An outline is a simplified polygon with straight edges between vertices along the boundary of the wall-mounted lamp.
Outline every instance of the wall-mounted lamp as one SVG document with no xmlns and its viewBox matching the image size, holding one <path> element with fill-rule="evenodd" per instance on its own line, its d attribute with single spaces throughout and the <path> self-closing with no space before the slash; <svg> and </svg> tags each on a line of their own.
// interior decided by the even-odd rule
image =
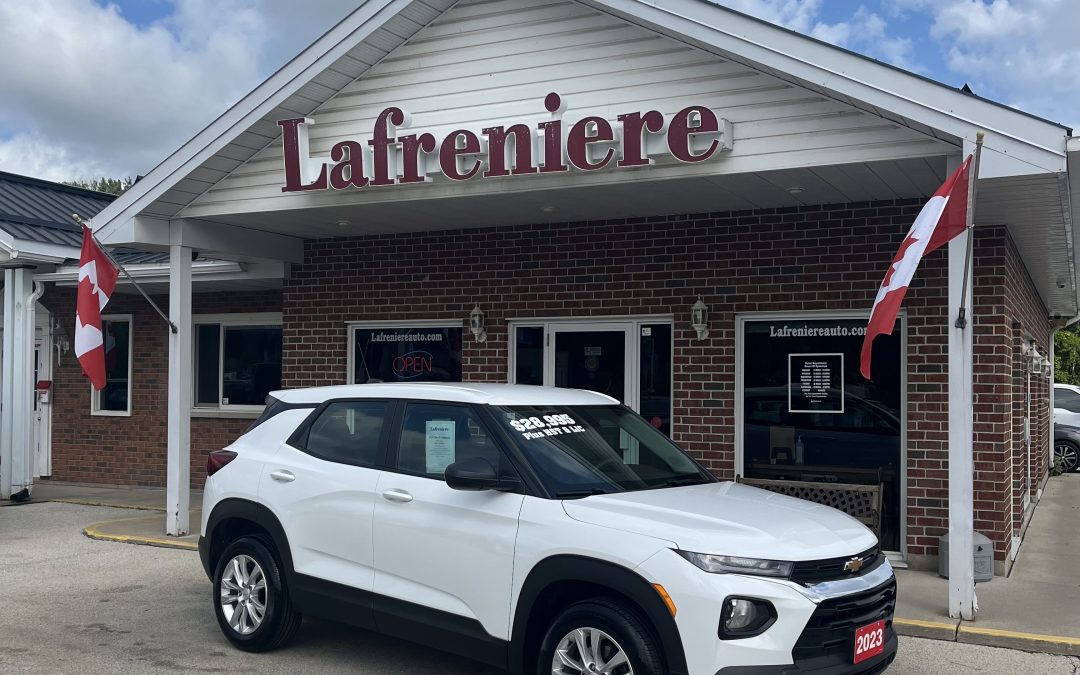
<svg viewBox="0 0 1080 675">
<path fill-rule="evenodd" d="M 691 326 L 696 332 L 698 339 L 704 339 L 708 337 L 708 308 L 703 301 L 703 299 L 700 295 L 698 299 L 691 308 Z"/>
<path fill-rule="evenodd" d="M 1049 379 L 1053 377 L 1053 370 L 1054 370 L 1052 361 L 1049 359 L 1045 359 L 1043 375 L 1044 377 Z"/>
<path fill-rule="evenodd" d="M 60 364 L 62 356 L 68 354 L 70 350 L 70 341 L 63 329 L 59 320 L 55 318 L 52 330 L 52 344 L 57 356 L 57 365 Z"/>
<path fill-rule="evenodd" d="M 469 325 L 470 331 L 478 342 L 486 342 L 487 335 L 485 327 L 485 320 L 486 318 L 484 313 L 477 304 L 470 313 L 469 318 Z"/>
</svg>

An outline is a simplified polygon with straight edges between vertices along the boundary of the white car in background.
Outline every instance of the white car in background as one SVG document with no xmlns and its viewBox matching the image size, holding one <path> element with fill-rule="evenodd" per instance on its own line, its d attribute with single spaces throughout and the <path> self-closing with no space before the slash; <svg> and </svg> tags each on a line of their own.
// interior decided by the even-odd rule
<svg viewBox="0 0 1080 675">
<path fill-rule="evenodd" d="M 1054 383 L 1054 424 L 1080 428 L 1080 387 L 1061 383 Z"/>
<path fill-rule="evenodd" d="M 275 392 L 254 427 L 229 447 L 209 455 L 199 554 L 213 585 L 213 611 L 226 638 L 240 650 L 263 651 L 281 646 L 297 631 L 303 613 L 335 619 L 463 655 L 517 673 L 563 675 L 732 675 L 750 673 L 879 673 L 892 662 L 898 645 L 893 626 L 896 578 L 872 531 L 838 510 L 731 482 L 721 482 L 644 419 L 607 396 L 585 391 L 526 386 L 467 384 L 369 384 Z"/>
</svg>

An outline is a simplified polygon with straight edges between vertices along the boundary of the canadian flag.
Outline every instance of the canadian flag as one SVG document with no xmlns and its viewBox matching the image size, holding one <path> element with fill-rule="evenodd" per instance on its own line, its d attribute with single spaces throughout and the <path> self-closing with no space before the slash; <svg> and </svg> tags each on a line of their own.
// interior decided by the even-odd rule
<svg viewBox="0 0 1080 675">
<path fill-rule="evenodd" d="M 963 232 L 967 226 L 970 184 L 969 169 L 972 159 L 971 154 L 947 180 L 922 209 L 899 248 L 877 294 L 862 345 L 860 371 L 864 378 L 870 379 L 872 344 L 875 337 L 882 334 L 891 334 L 902 302 L 921 259 Z"/>
<path fill-rule="evenodd" d="M 91 381 L 94 388 L 100 390 L 106 386 L 106 367 L 101 312 L 108 302 L 117 282 L 119 272 L 96 243 L 89 228 L 84 225 L 78 282 L 77 308 L 75 326 L 75 352 L 85 374 Z"/>
</svg>

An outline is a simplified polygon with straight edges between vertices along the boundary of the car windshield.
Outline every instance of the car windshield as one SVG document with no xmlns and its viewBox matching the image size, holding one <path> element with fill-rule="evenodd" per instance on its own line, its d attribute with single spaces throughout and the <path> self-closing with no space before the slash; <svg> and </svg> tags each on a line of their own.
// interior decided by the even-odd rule
<svg viewBox="0 0 1080 675">
<path fill-rule="evenodd" d="M 499 416 L 550 492 L 560 498 L 573 498 L 591 495 L 706 483 L 717 480 L 666 437 L 637 414 L 621 406 L 498 406 Z"/>
</svg>

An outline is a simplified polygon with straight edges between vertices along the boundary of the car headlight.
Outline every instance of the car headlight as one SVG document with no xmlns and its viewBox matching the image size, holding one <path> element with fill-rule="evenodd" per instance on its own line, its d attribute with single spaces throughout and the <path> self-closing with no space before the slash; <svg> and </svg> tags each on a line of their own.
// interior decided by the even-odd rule
<svg viewBox="0 0 1080 675">
<path fill-rule="evenodd" d="M 774 606 L 768 601 L 761 599 L 741 597 L 727 597 L 723 603 L 717 636 L 724 640 L 733 640 L 757 636 L 763 633 L 774 624 L 777 618 L 777 613 Z"/>
<path fill-rule="evenodd" d="M 793 562 L 787 562 L 733 556 L 705 554 L 679 550 L 677 553 L 696 566 L 706 572 L 722 574 L 726 573 L 785 578 L 790 576 L 793 568 Z"/>
</svg>

